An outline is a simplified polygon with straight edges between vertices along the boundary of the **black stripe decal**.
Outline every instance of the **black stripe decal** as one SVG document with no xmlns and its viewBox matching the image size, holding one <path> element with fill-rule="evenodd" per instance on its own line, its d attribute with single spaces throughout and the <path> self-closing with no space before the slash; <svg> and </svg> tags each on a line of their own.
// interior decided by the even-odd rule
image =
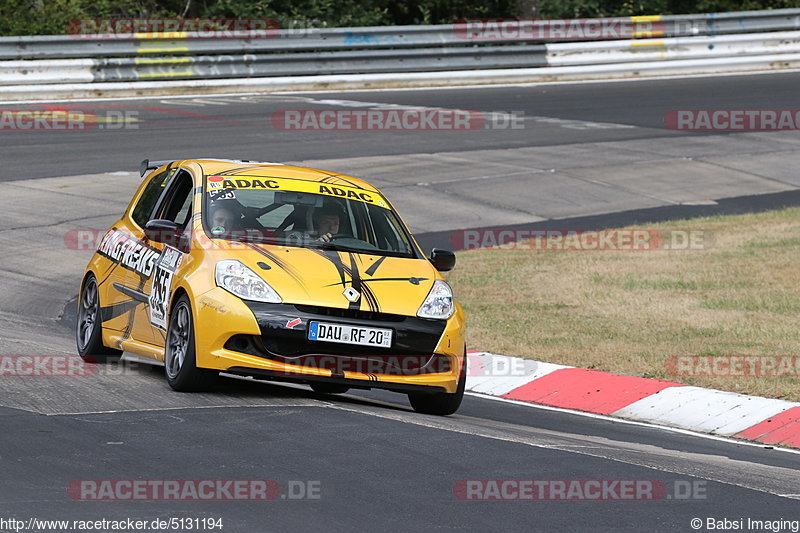
<svg viewBox="0 0 800 533">
<path fill-rule="evenodd" d="M 348 253 L 350 259 L 352 287 L 354 289 L 364 296 L 372 311 L 372 304 L 367 297 L 367 296 L 361 283 L 360 276 L 354 255 L 350 253 Z M 359 301 L 349 303 L 349 309 L 359 310 L 361 306 Z"/>
<path fill-rule="evenodd" d="M 369 267 L 365 272 L 368 276 L 373 276 L 379 267 L 386 258 L 386 256 L 381 256 L 378 260 L 374 262 L 374 264 Z"/>
<path fill-rule="evenodd" d="M 364 188 L 339 175 L 335 175 L 331 177 L 333 177 L 355 188 L 361 189 L 364 190 Z"/>
<path fill-rule="evenodd" d="M 130 311 L 139 304 L 133 300 L 126 300 L 108 306 L 104 306 L 100 308 L 102 322 L 106 322 L 123 315 Z"/>
<path fill-rule="evenodd" d="M 277 266 L 288 274 L 305 290 L 307 290 L 306 286 L 302 278 L 296 270 L 290 265 L 268 250 L 267 250 L 256 244 L 250 243 L 244 243 L 249 247 L 272 261 Z"/>
<path fill-rule="evenodd" d="M 149 303 L 149 295 L 139 291 L 115 282 L 113 285 L 115 289 L 129 297 L 140 302 L 145 303 Z"/>
<path fill-rule="evenodd" d="M 114 271 L 118 265 L 118 263 L 112 262 L 111 261 L 111 265 L 109 269 L 102 275 L 104 276 L 102 281 L 98 281 L 98 287 L 105 283 Z"/>
<path fill-rule="evenodd" d="M 237 176 L 241 176 L 242 174 L 241 173 L 259 169 L 263 167 L 259 166 L 246 166 L 248 167 L 243 167 L 232 170 L 228 175 Z"/>
<path fill-rule="evenodd" d="M 426 281 L 430 278 L 422 278 L 410 277 L 406 278 L 402 277 L 398 277 L 394 278 L 382 278 L 362 279 L 361 282 L 362 284 L 366 284 L 378 281 L 405 281 L 409 282 L 414 285 L 419 285 L 422 281 Z M 326 286 L 338 285 L 341 283 L 333 283 Z"/>
<path fill-rule="evenodd" d="M 346 287 L 346 281 L 345 272 L 352 277 L 352 272 L 342 261 L 337 251 L 330 250 L 320 251 L 314 250 L 335 265 L 340 277 L 340 282 L 343 288 Z"/>
<path fill-rule="evenodd" d="M 381 310 L 376 297 L 367 284 L 363 283 L 356 263 L 356 256 L 352 253 L 348 253 L 351 264 L 351 275 L 353 288 L 363 295 L 371 311 L 376 312 Z"/>
<path fill-rule="evenodd" d="M 311 249 L 316 253 L 327 259 L 337 268 L 341 281 L 328 286 L 341 284 L 342 288 L 347 286 L 346 274 L 350 275 L 352 287 L 363 295 L 371 311 L 377 312 L 380 310 L 380 306 L 373 292 L 366 283 L 371 280 L 363 280 L 356 265 L 354 254 L 348 253 L 351 263 L 350 267 L 344 264 L 338 252 L 331 250 L 327 250 Z M 356 302 L 349 305 L 349 309 L 359 309 L 360 305 Z"/>
<path fill-rule="evenodd" d="M 285 180 L 299 181 L 313 183 L 320 183 L 324 182 L 324 179 L 304 179 L 295 177 L 279 176 L 267 175 L 269 176 L 260 176 L 234 173 L 236 169 L 207 175 L 206 178 L 213 176 L 234 176 L 244 178 L 250 178 L 262 180 L 271 178 Z M 326 179 L 332 177 L 344 182 L 353 187 L 359 189 L 375 194 L 380 194 L 379 191 L 367 189 L 357 184 L 338 176 L 333 175 L 325 178 Z"/>
</svg>

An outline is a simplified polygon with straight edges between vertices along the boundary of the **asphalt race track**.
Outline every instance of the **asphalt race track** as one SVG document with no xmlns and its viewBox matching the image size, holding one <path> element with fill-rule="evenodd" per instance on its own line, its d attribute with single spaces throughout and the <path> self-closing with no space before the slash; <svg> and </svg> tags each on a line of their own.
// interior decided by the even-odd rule
<svg viewBox="0 0 800 533">
<path fill-rule="evenodd" d="M 375 391 L 334 396 L 314 394 L 308 388 L 227 377 L 209 394 L 172 393 L 159 369 L 132 359 L 82 377 L 0 378 L 0 518 L 76 520 L 119 519 L 222 518 L 226 532 L 383 530 L 388 531 L 693 531 L 691 520 L 800 520 L 800 453 L 489 399 L 470 394 L 454 417 L 432 417 L 413 413 L 403 395 Z M 120 215 L 137 184 L 139 160 L 206 156 L 296 162 L 370 178 L 393 200 L 412 228 L 421 235 L 445 241 L 449 230 L 476 227 L 631 223 L 711 212 L 734 212 L 800 204 L 800 140 L 796 132 L 699 134 L 666 130 L 662 118 L 671 108 L 794 109 L 800 74 L 786 74 L 546 86 L 155 99 L 80 103 L 81 109 L 134 111 L 136 128 L 77 131 L 0 131 L 0 270 L 4 275 L 0 290 L 0 355 L 75 355 L 71 308 L 90 250 L 69 248 L 64 237 L 74 229 L 104 229 Z M 367 108 L 376 104 L 475 110 L 497 116 L 515 112 L 524 117 L 524 128 L 389 133 L 282 131 L 271 126 L 270 117 L 281 110 Z M 271 479 L 282 489 L 273 501 L 158 502 L 124 501 L 82 501 L 67 489 L 78 480 Z M 647 480 L 663 489 L 658 498 L 586 501 L 466 501 L 460 488 L 468 480 Z M 7 109 L 36 108 L 17 103 Z"/>
</svg>

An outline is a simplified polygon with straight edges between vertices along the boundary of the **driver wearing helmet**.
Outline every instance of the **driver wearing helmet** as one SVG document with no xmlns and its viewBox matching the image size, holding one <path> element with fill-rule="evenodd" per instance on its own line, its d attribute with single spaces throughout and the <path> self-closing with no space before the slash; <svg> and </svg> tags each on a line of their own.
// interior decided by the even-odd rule
<svg viewBox="0 0 800 533">
<path fill-rule="evenodd" d="M 212 234 L 217 235 L 234 231 L 240 229 L 240 216 L 238 207 L 240 207 L 236 202 L 229 200 L 219 200 L 212 203 L 209 220 Z"/>
</svg>

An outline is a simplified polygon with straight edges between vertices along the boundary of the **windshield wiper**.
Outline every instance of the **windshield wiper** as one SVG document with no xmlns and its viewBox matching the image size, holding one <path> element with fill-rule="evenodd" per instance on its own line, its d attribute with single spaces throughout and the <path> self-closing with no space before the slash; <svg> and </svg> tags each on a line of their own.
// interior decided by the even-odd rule
<svg viewBox="0 0 800 533">
<path fill-rule="evenodd" d="M 317 247 L 326 250 L 332 250 L 349 252 L 362 253 L 369 253 L 373 252 L 373 250 L 361 248 L 356 248 L 344 246 L 337 244 L 333 242 L 320 241 L 319 243 L 314 243 L 314 247 Z"/>
</svg>

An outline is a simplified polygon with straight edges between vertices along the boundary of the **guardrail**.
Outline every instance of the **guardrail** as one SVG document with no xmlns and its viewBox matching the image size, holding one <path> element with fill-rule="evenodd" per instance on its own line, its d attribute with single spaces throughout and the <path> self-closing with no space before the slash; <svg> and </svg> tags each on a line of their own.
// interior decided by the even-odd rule
<svg viewBox="0 0 800 533">
<path fill-rule="evenodd" d="M 180 38 L 164 39 L 165 35 L 82 35 L 0 38 L 0 99 L 24 99 L 26 93 L 48 97 L 72 97 L 75 90 L 97 96 L 108 94 L 131 95 L 137 90 L 163 92 L 163 88 L 210 91 L 267 90 L 322 88 L 351 88 L 356 85 L 413 86 L 432 84 L 486 83 L 510 81 L 533 81 L 750 70 L 796 68 L 800 44 L 800 9 L 586 20 L 582 24 L 612 20 L 635 24 L 637 38 L 600 41 L 552 42 L 522 30 L 534 23 L 548 36 L 559 21 L 469 21 L 451 25 L 317 29 L 246 38 L 228 39 L 198 38 L 199 34 L 182 34 Z"/>
</svg>

